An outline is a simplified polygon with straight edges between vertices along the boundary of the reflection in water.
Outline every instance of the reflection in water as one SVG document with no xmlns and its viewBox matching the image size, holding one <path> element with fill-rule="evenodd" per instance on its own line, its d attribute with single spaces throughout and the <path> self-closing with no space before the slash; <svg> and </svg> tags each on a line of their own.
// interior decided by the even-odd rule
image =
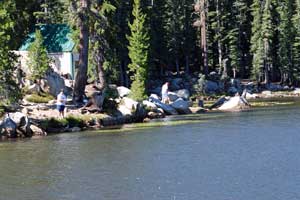
<svg viewBox="0 0 300 200">
<path fill-rule="evenodd" d="M 91 200 L 97 199 L 114 200 L 163 200 L 167 199 L 198 200 L 247 200 L 300 199 L 300 159 L 299 155 L 300 137 L 300 114 L 299 107 L 287 107 L 266 108 L 240 113 L 216 113 L 193 116 L 176 117 L 170 118 L 165 122 L 159 122 L 136 128 L 130 127 L 121 131 L 108 130 L 105 134 L 94 132 L 55 135 L 46 138 L 0 143 L 0 199 L 17 200 L 38 199 L 51 200 L 55 199 L 66 200 L 82 199 Z M 184 120 L 185 124 L 174 125 L 179 119 Z M 175 120 L 172 126 L 161 126 L 165 123 L 169 123 Z"/>
</svg>

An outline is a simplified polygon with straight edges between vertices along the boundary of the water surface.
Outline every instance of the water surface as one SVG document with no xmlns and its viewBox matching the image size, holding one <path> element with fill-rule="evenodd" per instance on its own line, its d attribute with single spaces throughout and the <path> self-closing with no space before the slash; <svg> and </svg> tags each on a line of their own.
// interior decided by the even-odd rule
<svg viewBox="0 0 300 200">
<path fill-rule="evenodd" d="M 133 128 L 114 131 L 110 130 L 103 133 L 98 132 L 72 133 L 50 136 L 46 138 L 6 142 L 0 142 L 0 199 L 7 200 L 117 200 L 275 200 L 300 200 L 300 106 L 280 106 L 274 107 L 255 109 L 248 112 L 234 113 L 218 113 L 170 118 L 174 120 L 195 120 L 190 123 L 175 125 L 170 122 L 159 122 L 159 126 L 150 125 L 146 128 Z"/>
</svg>

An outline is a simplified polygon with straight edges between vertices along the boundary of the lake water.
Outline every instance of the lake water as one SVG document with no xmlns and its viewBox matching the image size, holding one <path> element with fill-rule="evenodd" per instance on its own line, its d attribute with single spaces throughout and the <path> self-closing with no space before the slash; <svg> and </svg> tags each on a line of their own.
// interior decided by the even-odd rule
<svg viewBox="0 0 300 200">
<path fill-rule="evenodd" d="M 0 142 L 0 200 L 134 200 L 300 200 L 300 106 L 277 106 L 236 113 L 215 113 L 171 118 L 152 124 L 147 124 L 147 128 L 139 127 L 120 130 L 100 132 L 70 133 L 51 136 L 44 138 L 5 142 Z M 188 123 L 176 125 L 171 120 L 183 120 Z"/>
</svg>

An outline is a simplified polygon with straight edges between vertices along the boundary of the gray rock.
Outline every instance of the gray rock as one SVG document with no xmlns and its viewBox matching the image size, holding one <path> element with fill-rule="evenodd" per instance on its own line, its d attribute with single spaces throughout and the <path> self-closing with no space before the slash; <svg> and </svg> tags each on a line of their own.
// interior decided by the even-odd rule
<svg viewBox="0 0 300 200">
<path fill-rule="evenodd" d="M 121 104 L 122 104 L 126 107 L 131 110 L 136 110 L 137 108 L 138 102 L 130 98 L 126 97 L 124 97 L 121 102 Z"/>
<path fill-rule="evenodd" d="M 240 110 L 249 108 L 250 105 L 246 99 L 240 96 L 234 96 L 236 97 L 232 97 L 221 106 L 218 109 L 222 111 L 238 111 Z"/>
<path fill-rule="evenodd" d="M 189 108 L 190 104 L 189 102 L 184 100 L 181 98 L 178 99 L 174 102 L 170 104 L 178 113 L 183 114 L 190 114 L 191 112 L 191 110 Z"/>
<path fill-rule="evenodd" d="M 33 133 L 33 135 L 35 135 L 38 136 L 36 135 L 43 136 L 47 135 L 47 133 L 40 128 L 35 125 L 31 124 L 33 125 L 30 125 L 30 128 Z"/>
<path fill-rule="evenodd" d="M 4 135 L 8 137 L 13 138 L 17 137 L 17 125 L 10 117 L 8 113 L 5 118 L 1 124 L 0 123 L 1 131 L 1 135 Z"/>
<path fill-rule="evenodd" d="M 159 100 L 150 96 L 149 99 L 152 102 L 159 108 L 163 109 L 163 111 L 167 114 L 171 115 L 175 115 L 179 113 L 171 106 L 163 103 Z"/>
<path fill-rule="evenodd" d="M 182 90 L 178 90 L 174 92 L 178 97 L 184 99 L 185 100 L 189 100 L 190 96 L 190 94 L 189 90 L 185 89 L 180 89 Z"/>
<path fill-rule="evenodd" d="M 211 81 L 205 81 L 205 92 L 209 94 L 218 92 L 219 90 L 219 88 L 218 83 Z"/>
<path fill-rule="evenodd" d="M 128 96 L 131 92 L 131 90 L 123 86 L 119 86 L 121 87 L 117 87 L 117 89 L 119 97 L 123 97 Z"/>
<path fill-rule="evenodd" d="M 26 120 L 24 119 L 28 117 L 24 114 L 20 112 L 16 112 L 14 113 L 9 113 L 10 118 L 16 123 L 17 127 L 21 126 L 19 125 L 24 125 L 24 124 Z"/>
<path fill-rule="evenodd" d="M 65 84 L 64 80 L 58 73 L 54 72 L 51 72 L 47 74 L 45 79 L 45 81 L 46 79 L 44 88 L 49 88 L 48 91 L 51 95 L 56 96 L 60 91 L 60 90 L 65 88 Z"/>
<path fill-rule="evenodd" d="M 219 107 L 227 101 L 229 100 L 225 97 L 220 97 L 212 106 L 211 105 L 209 109 L 213 109 Z"/>
<path fill-rule="evenodd" d="M 25 136 L 28 137 L 32 136 L 32 132 L 30 128 L 30 121 L 28 117 L 24 114 L 20 112 L 15 112 L 17 113 L 11 113 L 9 114 L 10 118 L 14 121 L 16 125 L 18 130 Z"/>
<path fill-rule="evenodd" d="M 31 93 L 37 93 L 41 91 L 39 91 L 40 87 L 36 84 L 33 84 L 28 87 L 28 92 Z"/>
<path fill-rule="evenodd" d="M 227 91 L 227 93 L 231 94 L 229 95 L 234 95 L 234 94 L 238 93 L 238 89 L 232 86 L 233 87 L 230 87 Z"/>
<path fill-rule="evenodd" d="M 147 100 L 144 100 L 142 103 L 146 108 L 152 111 L 157 110 L 157 106 L 153 103 Z"/>
<path fill-rule="evenodd" d="M 179 97 L 175 92 L 168 92 L 168 96 L 170 101 L 172 102 L 177 100 Z"/>
<path fill-rule="evenodd" d="M 269 89 L 267 90 L 274 91 L 278 91 L 283 90 L 283 87 L 281 85 L 277 84 L 270 83 L 267 88 Z"/>
<path fill-rule="evenodd" d="M 119 105 L 117 109 L 123 116 L 132 115 L 132 110 L 127 108 L 125 105 Z"/>
<path fill-rule="evenodd" d="M 159 96 L 155 94 L 151 94 L 150 97 L 151 98 L 159 100 L 161 98 Z"/>
</svg>

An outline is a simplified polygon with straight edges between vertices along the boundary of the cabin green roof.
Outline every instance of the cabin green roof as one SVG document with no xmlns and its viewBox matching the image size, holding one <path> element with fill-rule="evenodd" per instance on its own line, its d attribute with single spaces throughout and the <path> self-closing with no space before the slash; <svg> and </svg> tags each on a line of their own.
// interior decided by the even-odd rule
<svg viewBox="0 0 300 200">
<path fill-rule="evenodd" d="M 35 28 L 40 30 L 44 39 L 44 44 L 46 48 L 49 53 L 68 52 L 72 51 L 75 45 L 74 41 L 71 38 L 71 30 L 69 26 L 65 24 L 48 24 L 46 25 L 35 26 L 37 27 Z M 19 51 L 28 51 L 29 48 L 35 39 L 35 30 L 28 35 L 28 36 L 19 49 Z"/>
</svg>

